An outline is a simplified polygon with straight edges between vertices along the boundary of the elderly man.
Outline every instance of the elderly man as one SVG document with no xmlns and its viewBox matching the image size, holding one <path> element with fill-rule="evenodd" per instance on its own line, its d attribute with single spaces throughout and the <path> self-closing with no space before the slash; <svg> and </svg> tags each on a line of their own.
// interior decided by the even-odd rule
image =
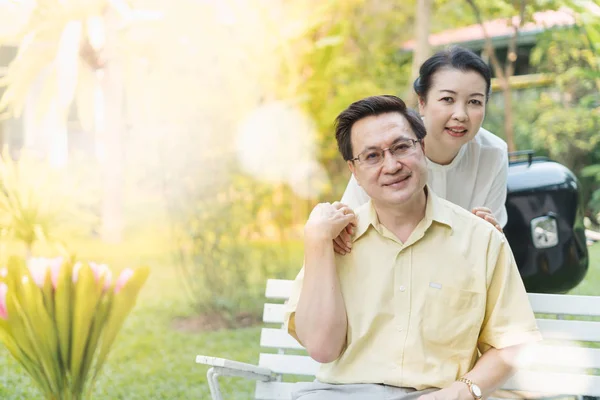
<svg viewBox="0 0 600 400">
<path fill-rule="evenodd" d="M 341 203 L 319 204 L 313 209 L 305 226 L 305 263 L 295 282 L 294 290 L 286 308 L 287 329 L 307 350 L 311 357 L 322 364 L 315 381 L 297 392 L 294 397 L 304 400 L 339 399 L 478 399 L 488 396 L 508 378 L 512 371 L 511 361 L 520 345 L 541 339 L 525 290 L 506 239 L 494 226 L 455 205 L 436 196 L 427 186 L 427 173 L 423 139 L 426 133 L 421 119 L 396 96 L 374 96 L 355 102 L 337 117 L 336 136 L 339 149 L 356 179 L 372 200 L 354 212 Z M 350 224 L 354 225 L 352 252 L 344 256 L 333 253 L 332 240 Z"/>
</svg>

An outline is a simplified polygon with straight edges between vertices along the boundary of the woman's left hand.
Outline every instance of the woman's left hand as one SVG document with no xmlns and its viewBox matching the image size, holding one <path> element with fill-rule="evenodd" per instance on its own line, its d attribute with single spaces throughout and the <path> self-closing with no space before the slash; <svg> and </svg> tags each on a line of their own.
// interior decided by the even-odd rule
<svg viewBox="0 0 600 400">
<path fill-rule="evenodd" d="M 487 221 L 493 225 L 497 229 L 502 233 L 503 233 L 503 229 L 497 221 L 492 212 L 489 208 L 485 207 L 477 207 L 473 208 L 472 213 L 481 218 Z"/>
</svg>

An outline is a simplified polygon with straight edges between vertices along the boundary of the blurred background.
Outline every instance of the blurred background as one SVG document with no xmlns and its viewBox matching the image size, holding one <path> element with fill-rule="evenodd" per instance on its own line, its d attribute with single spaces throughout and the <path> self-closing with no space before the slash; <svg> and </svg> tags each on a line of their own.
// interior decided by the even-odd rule
<svg viewBox="0 0 600 400">
<path fill-rule="evenodd" d="M 579 177 L 587 227 L 597 229 L 600 209 L 600 8 L 598 1 L 556 0 L 326 0 L 0 0 L 0 186 L 0 262 L 10 255 L 49 256 L 69 252 L 91 261 L 108 263 L 118 269 L 146 263 L 153 271 L 96 390 L 97 399 L 172 399 L 208 396 L 203 370 L 193 364 L 196 352 L 256 363 L 263 292 L 266 278 L 293 278 L 302 264 L 302 226 L 315 203 L 340 199 L 350 175 L 337 150 L 333 133 L 333 118 L 351 102 L 374 94 L 395 94 L 416 105 L 411 89 L 418 65 L 437 50 L 454 43 L 473 49 L 491 64 L 494 72 L 493 91 L 483 126 L 507 141 L 511 150 L 533 150 L 567 166 Z M 36 391 L 5 350 L 0 348 L 0 397 L 8 399 L 36 398 Z M 590 247 L 590 274 L 575 292 L 600 295 L 600 277 L 596 272 L 600 248 Z M 233 398 L 248 399 L 252 383 L 234 381 L 225 389 Z"/>
</svg>

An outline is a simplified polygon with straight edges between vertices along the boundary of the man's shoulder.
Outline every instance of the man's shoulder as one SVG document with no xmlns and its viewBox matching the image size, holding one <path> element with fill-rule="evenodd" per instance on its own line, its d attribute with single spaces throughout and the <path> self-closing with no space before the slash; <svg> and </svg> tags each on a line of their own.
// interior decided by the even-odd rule
<svg viewBox="0 0 600 400">
<path fill-rule="evenodd" d="M 370 199 L 367 203 L 363 204 L 354 210 L 356 218 L 356 227 L 355 231 L 353 235 L 353 241 L 356 240 L 365 233 L 372 221 L 377 216 L 374 216 L 374 212 Z"/>
<path fill-rule="evenodd" d="M 470 232 L 476 232 L 479 234 L 486 234 L 495 236 L 495 232 L 503 237 L 497 229 L 490 223 L 475 215 L 470 211 L 463 208 L 443 198 L 439 198 L 439 205 L 444 208 L 445 212 L 451 220 L 452 229 L 459 231 L 460 234 Z"/>
</svg>

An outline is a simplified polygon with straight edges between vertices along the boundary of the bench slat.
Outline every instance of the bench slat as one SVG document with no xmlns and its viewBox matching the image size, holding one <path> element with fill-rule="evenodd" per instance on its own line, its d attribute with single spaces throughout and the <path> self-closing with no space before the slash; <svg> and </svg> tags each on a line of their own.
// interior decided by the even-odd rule
<svg viewBox="0 0 600 400">
<path fill-rule="evenodd" d="M 259 366 L 262 367 L 268 368 L 276 373 L 315 376 L 318 370 L 319 364 L 308 356 L 271 354 L 261 353 L 259 357 Z"/>
<path fill-rule="evenodd" d="M 539 313 L 573 315 L 600 316 L 600 296 L 588 296 L 549 294 L 529 293 L 528 296 L 534 312 Z M 266 297 L 274 299 L 287 300 L 291 292 L 293 284 L 292 280 L 269 279 L 267 282 Z"/>
<path fill-rule="evenodd" d="M 293 284 L 293 280 L 268 279 L 267 282 L 265 297 L 271 299 L 276 299 L 287 300 L 291 293 Z"/>
<path fill-rule="evenodd" d="M 537 324 L 545 339 L 555 339 L 575 341 L 585 341 L 596 342 L 600 341 L 600 322 L 586 321 L 564 320 L 537 319 Z"/>
<path fill-rule="evenodd" d="M 572 395 L 579 395 L 600 396 L 600 376 L 587 375 L 581 374 L 560 373 L 525 371 L 518 371 L 512 378 L 507 381 L 503 388 L 509 390 L 518 390 L 532 392 L 539 392 L 551 394 Z"/>
<path fill-rule="evenodd" d="M 576 340 L 583 341 L 600 342 L 600 322 L 587 321 L 561 320 L 537 319 L 538 325 L 545 339 Z M 263 319 L 265 322 L 283 324 L 284 304 L 265 304 Z"/>
<path fill-rule="evenodd" d="M 290 335 L 283 329 L 278 329 L 264 328 L 261 330 L 260 345 L 262 347 L 269 348 L 303 350 L 305 348 L 299 343 Z"/>
<path fill-rule="evenodd" d="M 540 344 L 524 348 L 523 352 L 520 357 L 520 365 L 525 369 L 529 369 L 533 370 L 540 367 L 548 368 L 552 367 L 573 368 L 581 371 L 570 371 L 572 372 L 582 372 L 581 370 L 586 368 L 600 368 L 600 349 L 594 348 L 567 346 L 557 346 Z"/>
<path fill-rule="evenodd" d="M 594 316 L 600 316 L 600 296 L 588 296 L 570 295 L 529 293 L 528 296 L 534 312 L 541 313 L 571 315 Z"/>
<path fill-rule="evenodd" d="M 275 304 L 265 303 L 263 309 L 263 323 L 270 323 L 283 324 L 284 314 L 285 309 L 283 304 Z"/>
</svg>

